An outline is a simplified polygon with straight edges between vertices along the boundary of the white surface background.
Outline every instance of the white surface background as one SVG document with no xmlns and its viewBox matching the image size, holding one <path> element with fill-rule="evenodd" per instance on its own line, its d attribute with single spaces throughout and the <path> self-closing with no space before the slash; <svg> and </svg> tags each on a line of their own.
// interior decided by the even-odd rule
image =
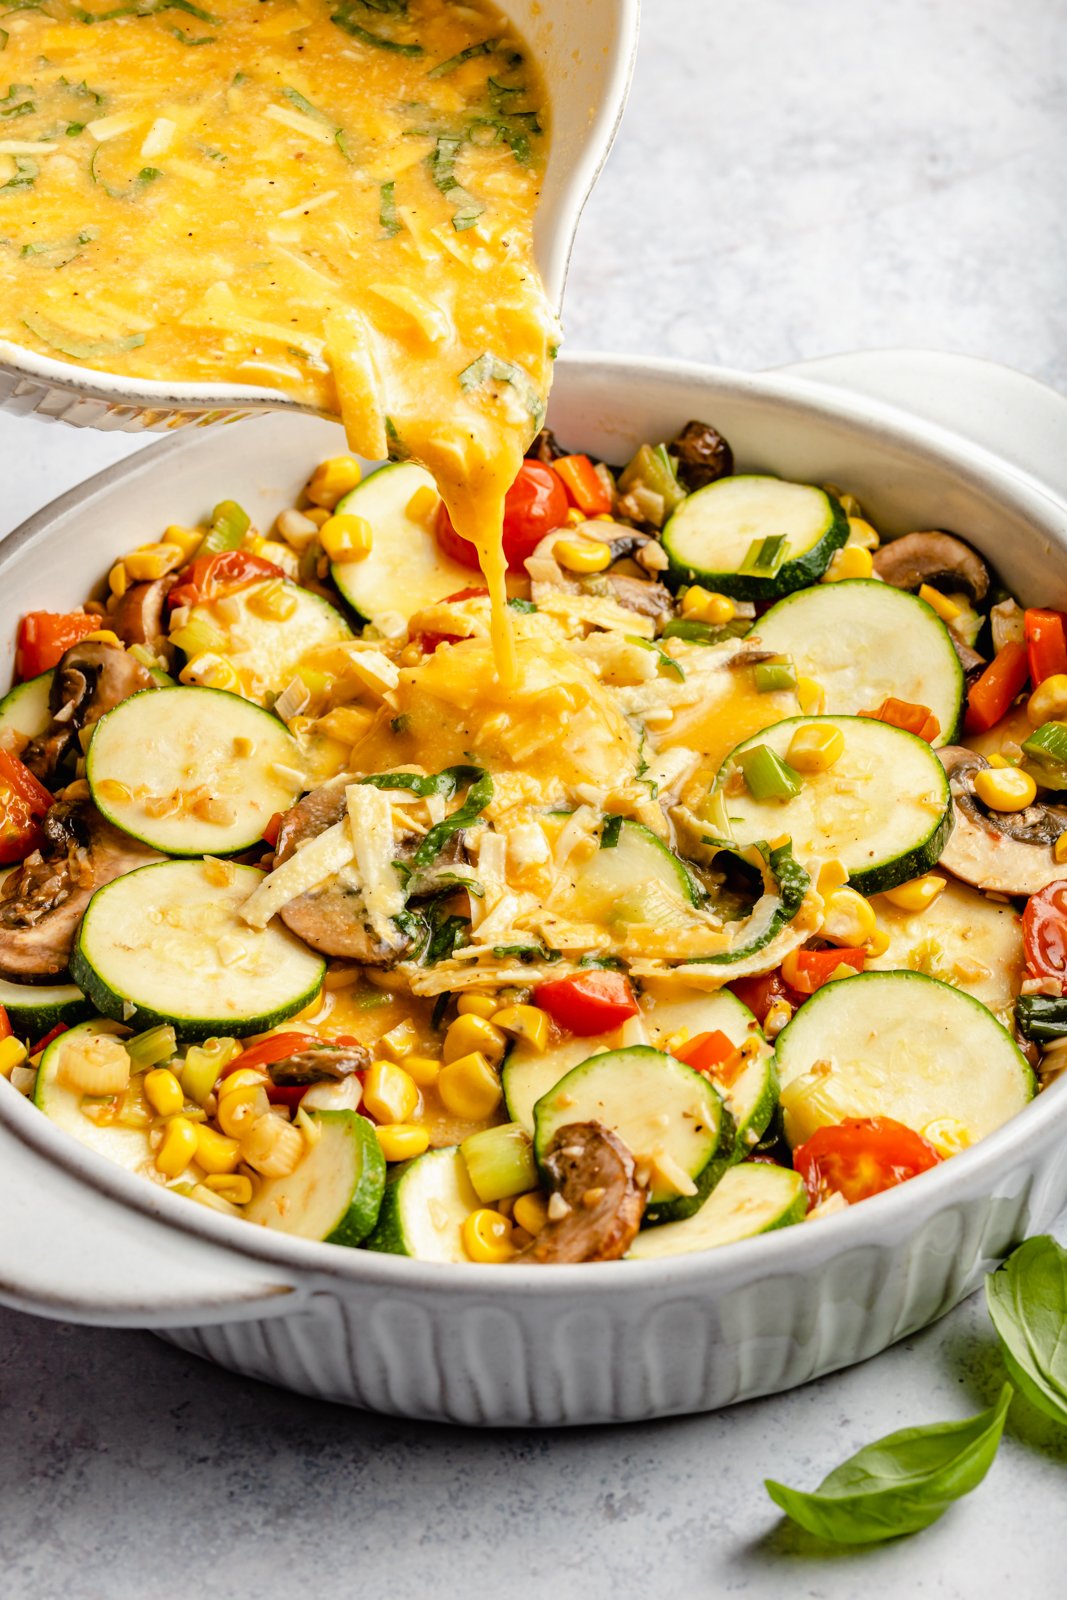
<svg viewBox="0 0 1067 1600">
<path fill-rule="evenodd" d="M 961 1415 L 994 1399 L 1001 1377 L 984 1312 L 978 1299 L 878 1360 L 795 1393 L 710 1416 L 608 1431 L 480 1435 L 335 1411 L 212 1370 L 146 1336 L 62 1327 L 0 1311 L 0 1591 L 6 1600 L 175 1600 L 204 1589 L 219 1600 L 382 1593 L 528 1599 L 557 1596 L 943 1597 L 1026 1596 L 1063 1589 L 1067 1440 L 1018 1402 L 988 1483 L 917 1540 L 871 1552 L 827 1553 L 781 1522 L 759 1486 L 765 1474 L 810 1487 L 844 1455 L 892 1427 Z M 570 346 L 677 355 L 745 367 L 763 367 L 851 348 L 922 345 L 990 357 L 1067 388 L 1067 2 L 1053 0 L 647 0 L 640 66 L 625 129 L 581 230 L 567 302 Z M 0 534 L 42 503 L 140 443 L 0 417 Z"/>
</svg>

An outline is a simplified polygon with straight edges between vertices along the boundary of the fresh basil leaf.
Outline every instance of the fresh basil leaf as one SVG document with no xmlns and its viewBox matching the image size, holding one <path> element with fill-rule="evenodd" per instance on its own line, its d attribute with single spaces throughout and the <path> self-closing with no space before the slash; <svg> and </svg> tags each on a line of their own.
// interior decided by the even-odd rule
<svg viewBox="0 0 1067 1600">
<path fill-rule="evenodd" d="M 952 1502 L 969 1493 L 983 1480 L 996 1455 L 1013 1389 L 1006 1383 L 995 1406 L 965 1421 L 936 1424 L 900 1430 L 866 1447 L 833 1470 L 814 1492 L 806 1493 L 767 1479 L 764 1484 L 771 1498 L 793 1521 L 815 1536 L 834 1543 L 871 1544 L 920 1531 L 938 1519 Z"/>
<path fill-rule="evenodd" d="M 1049 1236 L 1038 1236 L 1025 1242 L 986 1281 L 987 1306 L 1001 1345 L 1002 1355 L 1012 1381 L 1032 1404 L 1062 1425 L 1067 1425 L 1067 1251 Z"/>
<path fill-rule="evenodd" d="M 425 776 L 404 772 L 369 775 L 358 781 L 382 789 L 407 789 L 421 798 L 441 794 L 450 799 L 460 787 L 468 786 L 467 798 L 456 811 L 428 831 L 413 858 L 414 867 L 420 869 L 430 865 L 453 836 L 474 822 L 492 799 L 494 790 L 492 778 L 484 769 L 472 766 L 455 766 L 435 775 Z"/>
</svg>

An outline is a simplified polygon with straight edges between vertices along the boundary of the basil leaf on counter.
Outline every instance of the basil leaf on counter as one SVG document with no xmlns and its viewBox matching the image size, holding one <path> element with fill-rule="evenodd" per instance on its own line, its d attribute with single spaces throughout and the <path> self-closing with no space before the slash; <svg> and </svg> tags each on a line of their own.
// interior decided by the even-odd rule
<svg viewBox="0 0 1067 1600">
<path fill-rule="evenodd" d="M 1063 1425 L 1067 1425 L 1067 1251 L 1046 1235 L 1025 1241 L 986 1281 L 987 1304 L 1010 1378 L 1034 1406 Z"/>
<path fill-rule="evenodd" d="M 952 1502 L 969 1493 L 983 1480 L 996 1455 L 1013 1389 L 1006 1383 L 995 1406 L 965 1421 L 936 1424 L 900 1430 L 864 1448 L 832 1471 L 814 1492 L 806 1493 L 766 1479 L 765 1486 L 772 1499 L 792 1520 L 817 1537 L 836 1543 L 871 1544 L 920 1531 L 938 1519 Z"/>
</svg>

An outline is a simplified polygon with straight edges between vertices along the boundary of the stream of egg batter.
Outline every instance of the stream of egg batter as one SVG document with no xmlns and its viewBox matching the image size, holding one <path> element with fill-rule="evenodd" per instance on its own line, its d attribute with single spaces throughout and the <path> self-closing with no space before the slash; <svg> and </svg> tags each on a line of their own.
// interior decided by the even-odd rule
<svg viewBox="0 0 1067 1600">
<path fill-rule="evenodd" d="M 485 0 L 65 0 L 18 1 L 4 16 L 0 80 L 0 339 L 88 367 L 129 377 L 271 386 L 306 407 L 342 417 L 352 448 L 370 460 L 409 456 L 431 471 L 458 532 L 476 546 L 493 603 L 493 644 L 498 675 L 512 682 L 516 671 L 504 580 L 502 501 L 544 416 L 558 329 L 533 261 L 532 228 L 547 146 L 545 91 L 533 59 L 506 19 Z"/>
</svg>

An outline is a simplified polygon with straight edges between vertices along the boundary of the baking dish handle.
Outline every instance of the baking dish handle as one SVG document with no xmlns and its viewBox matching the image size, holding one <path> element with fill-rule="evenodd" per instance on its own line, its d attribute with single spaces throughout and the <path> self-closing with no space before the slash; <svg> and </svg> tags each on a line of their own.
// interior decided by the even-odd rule
<svg viewBox="0 0 1067 1600">
<path fill-rule="evenodd" d="M 280 1270 L 173 1227 L 94 1188 L 16 1134 L 17 1115 L 0 1120 L 0 1303 L 36 1315 L 79 1323 L 144 1328 L 179 1327 L 284 1314 L 295 1309 L 299 1295 Z"/>
<path fill-rule="evenodd" d="M 1029 376 L 989 361 L 943 352 L 907 349 L 889 349 L 830 356 L 777 369 L 789 376 L 870 396 L 948 429 L 985 448 L 1043 484 L 1062 499 L 1067 500 L 1067 454 L 1062 447 L 1067 434 L 1067 398 Z"/>
</svg>

